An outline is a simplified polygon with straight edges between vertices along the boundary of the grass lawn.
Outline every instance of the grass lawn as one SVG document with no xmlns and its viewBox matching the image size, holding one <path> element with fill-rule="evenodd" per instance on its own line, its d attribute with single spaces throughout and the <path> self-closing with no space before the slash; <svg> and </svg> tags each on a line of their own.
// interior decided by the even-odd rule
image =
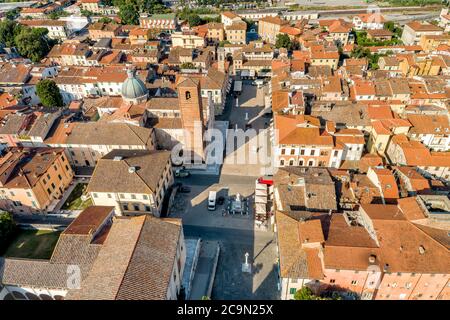
<svg viewBox="0 0 450 320">
<path fill-rule="evenodd" d="M 80 183 L 75 186 L 75 187 L 71 193 L 62 207 L 63 210 L 83 210 L 88 207 L 92 205 L 92 201 L 90 198 L 84 202 L 81 198 L 88 185 L 84 183 Z"/>
<path fill-rule="evenodd" d="M 8 247 L 4 255 L 6 257 L 38 259 L 50 259 L 52 253 L 61 232 L 57 232 L 48 230 L 19 230 L 17 234 Z"/>
</svg>

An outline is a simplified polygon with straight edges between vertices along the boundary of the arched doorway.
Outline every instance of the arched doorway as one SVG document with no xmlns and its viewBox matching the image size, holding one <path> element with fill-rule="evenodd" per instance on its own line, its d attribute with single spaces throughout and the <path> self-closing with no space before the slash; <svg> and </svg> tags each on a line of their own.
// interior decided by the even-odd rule
<svg viewBox="0 0 450 320">
<path fill-rule="evenodd" d="M 14 298 L 14 300 L 27 300 L 26 296 L 20 292 L 17 291 L 13 291 L 11 292 Z"/>
<path fill-rule="evenodd" d="M 40 300 L 52 300 L 54 299 L 50 296 L 46 294 L 41 294 L 38 296 L 42 299 Z"/>
<path fill-rule="evenodd" d="M 4 300 L 15 300 L 12 294 L 10 293 L 9 293 L 5 295 L 3 299 Z"/>
<path fill-rule="evenodd" d="M 26 292 L 25 295 L 28 299 L 29 300 L 40 300 L 40 298 L 36 295 L 30 292 Z"/>
</svg>

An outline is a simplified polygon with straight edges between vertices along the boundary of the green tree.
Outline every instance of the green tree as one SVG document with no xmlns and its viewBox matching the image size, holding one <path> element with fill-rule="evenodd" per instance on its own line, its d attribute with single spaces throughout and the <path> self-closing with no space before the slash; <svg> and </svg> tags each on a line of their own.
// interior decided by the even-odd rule
<svg viewBox="0 0 450 320">
<path fill-rule="evenodd" d="M 194 27 L 202 24 L 203 22 L 203 21 L 200 17 L 200 16 L 196 14 L 193 14 L 188 17 L 188 22 L 190 27 Z"/>
<path fill-rule="evenodd" d="M 101 17 L 98 21 L 98 22 L 105 23 L 111 23 L 113 20 L 111 18 L 107 17 Z"/>
<path fill-rule="evenodd" d="M 194 69 L 196 68 L 192 62 L 184 62 L 186 63 L 182 63 L 180 67 L 182 68 L 180 69 Z"/>
<path fill-rule="evenodd" d="M 223 47 L 227 44 L 231 44 L 231 42 L 227 40 L 223 40 L 219 42 L 219 47 Z"/>
<path fill-rule="evenodd" d="M 58 87 L 54 81 L 49 79 L 45 79 L 38 82 L 36 87 L 36 91 L 39 98 L 42 104 L 47 107 L 63 107 L 63 100 Z"/>
<path fill-rule="evenodd" d="M 276 48 L 285 48 L 289 50 L 291 50 L 292 44 L 290 39 L 288 35 L 286 34 L 278 34 L 276 38 L 276 42 L 275 44 Z"/>
<path fill-rule="evenodd" d="M 16 225 L 13 219 L 13 217 L 11 213 L 7 212 L 0 212 L 0 255 L 7 246 L 16 229 Z"/>
<path fill-rule="evenodd" d="M 394 32 L 395 27 L 395 23 L 393 21 L 389 21 L 384 24 L 384 28 L 392 32 Z"/>
<path fill-rule="evenodd" d="M 136 3 L 128 2 L 130 3 L 125 3 L 120 5 L 119 8 L 119 15 L 122 24 L 133 25 L 138 25 L 139 23 L 139 12 L 137 8 L 137 3 L 135 2 Z"/>
<path fill-rule="evenodd" d="M 311 289 L 307 287 L 302 287 L 301 289 L 296 291 L 294 295 L 294 299 L 297 300 L 317 300 L 317 298 L 313 293 Z"/>
<path fill-rule="evenodd" d="M 5 14 L 6 19 L 10 20 L 14 20 L 19 14 L 19 9 L 17 8 L 10 10 L 6 12 L 6 16 Z"/>
<path fill-rule="evenodd" d="M 361 58 L 368 57 L 371 55 L 370 50 L 361 46 L 357 46 L 352 50 L 351 55 L 352 58 L 357 58 L 357 59 Z"/>
<path fill-rule="evenodd" d="M 54 43 L 54 41 L 47 38 L 48 30 L 43 28 L 23 28 L 20 32 L 14 39 L 15 45 L 19 52 L 22 56 L 30 59 L 34 62 L 38 62 L 44 58 L 50 50 Z"/>
<path fill-rule="evenodd" d="M 48 15 L 49 18 L 55 20 L 59 19 L 61 17 L 65 17 L 71 15 L 68 12 L 64 11 L 55 11 L 57 12 L 53 12 L 49 14 Z"/>
<path fill-rule="evenodd" d="M 7 47 L 11 47 L 15 46 L 15 37 L 20 33 L 23 28 L 21 25 L 16 23 L 15 21 L 6 20 L 1 22 L 0 23 L 0 43 L 4 44 Z"/>
<path fill-rule="evenodd" d="M 80 11 L 81 15 L 88 18 L 94 16 L 94 13 L 92 11 L 81 9 Z"/>
<path fill-rule="evenodd" d="M 330 291 L 325 291 L 323 295 L 315 295 L 311 289 L 307 287 L 302 287 L 301 289 L 296 291 L 294 295 L 294 299 L 297 300 L 342 300 L 342 297 L 340 292 L 336 291 L 328 290 Z"/>
</svg>

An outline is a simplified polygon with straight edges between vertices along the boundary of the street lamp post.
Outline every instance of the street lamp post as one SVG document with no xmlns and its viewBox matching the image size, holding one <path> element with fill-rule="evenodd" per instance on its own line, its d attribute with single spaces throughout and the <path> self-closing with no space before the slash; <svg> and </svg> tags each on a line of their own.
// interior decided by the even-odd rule
<svg viewBox="0 0 450 320">
<path fill-rule="evenodd" d="M 247 251 L 244 256 L 245 256 L 245 263 L 242 264 L 242 272 L 249 273 L 251 273 L 251 265 L 248 261 L 249 254 Z"/>
</svg>

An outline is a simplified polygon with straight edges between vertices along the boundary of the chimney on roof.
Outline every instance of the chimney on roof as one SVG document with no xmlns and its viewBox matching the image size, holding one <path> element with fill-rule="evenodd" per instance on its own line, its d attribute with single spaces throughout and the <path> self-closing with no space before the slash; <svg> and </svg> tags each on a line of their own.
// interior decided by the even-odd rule
<svg viewBox="0 0 450 320">
<path fill-rule="evenodd" d="M 425 254 L 425 250 L 426 251 L 423 245 L 420 245 L 419 248 L 419 252 L 421 255 Z"/>
<path fill-rule="evenodd" d="M 132 166 L 128 168 L 128 172 L 131 173 L 135 173 L 136 171 L 136 167 Z"/>
</svg>

